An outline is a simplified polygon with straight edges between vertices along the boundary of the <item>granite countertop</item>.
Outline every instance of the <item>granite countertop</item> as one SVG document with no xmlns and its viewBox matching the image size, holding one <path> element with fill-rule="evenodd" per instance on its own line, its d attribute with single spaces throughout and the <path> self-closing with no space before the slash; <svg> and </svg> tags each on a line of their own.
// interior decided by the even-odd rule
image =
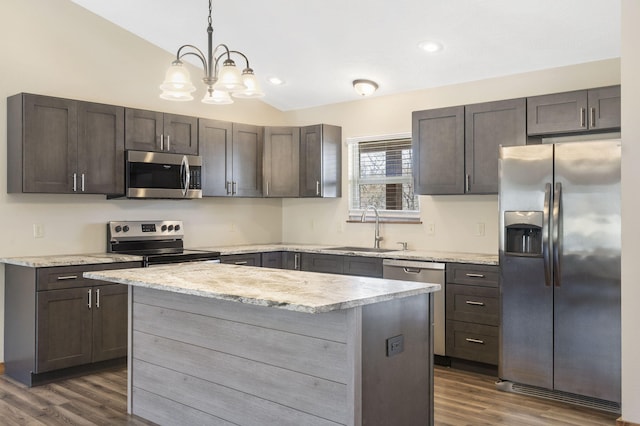
<svg viewBox="0 0 640 426">
<path fill-rule="evenodd" d="M 82 275 L 88 278 L 185 294 L 308 313 L 319 313 L 351 308 L 399 298 L 434 292 L 441 289 L 440 284 L 433 284 L 317 273 L 271 269 L 253 268 L 224 264 L 198 263 L 190 263 L 147 268 L 86 272 Z"/>
<path fill-rule="evenodd" d="M 142 256 L 129 255 L 109 253 L 97 253 L 95 254 L 52 255 L 44 256 L 12 257 L 6 258 L 0 258 L 0 263 L 37 268 L 42 267 L 54 267 L 93 264 L 103 264 L 125 262 L 142 262 Z"/>
<path fill-rule="evenodd" d="M 464 263 L 491 265 L 499 265 L 499 258 L 498 254 L 487 254 L 455 252 L 416 250 L 394 250 L 381 252 L 377 252 L 346 250 L 334 250 L 340 245 L 317 245 L 295 244 L 279 243 L 277 244 L 252 244 L 232 246 L 213 246 L 200 248 L 204 250 L 219 251 L 223 255 L 279 251 L 290 251 L 329 254 L 358 256 L 375 257 L 404 260 L 443 262 Z"/>
</svg>

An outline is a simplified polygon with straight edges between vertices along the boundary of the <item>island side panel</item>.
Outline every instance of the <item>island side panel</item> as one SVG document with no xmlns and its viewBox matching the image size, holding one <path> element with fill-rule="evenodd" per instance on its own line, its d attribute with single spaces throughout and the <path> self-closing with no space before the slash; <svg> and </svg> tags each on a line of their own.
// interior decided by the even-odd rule
<svg viewBox="0 0 640 426">
<path fill-rule="evenodd" d="M 352 374 L 349 370 L 347 338 L 349 324 L 346 310 L 320 314 L 309 314 L 143 288 L 133 286 L 131 377 L 131 412 L 160 424 L 208 422 L 214 424 L 234 423 L 244 425 L 290 424 L 321 425 L 351 424 L 347 393 Z"/>
<path fill-rule="evenodd" d="M 362 307 L 362 425 L 433 425 L 432 401 L 433 397 L 433 383 L 431 293 L 404 298 L 368 305 Z M 403 351 L 394 355 L 388 356 L 388 340 L 402 335 Z"/>
</svg>

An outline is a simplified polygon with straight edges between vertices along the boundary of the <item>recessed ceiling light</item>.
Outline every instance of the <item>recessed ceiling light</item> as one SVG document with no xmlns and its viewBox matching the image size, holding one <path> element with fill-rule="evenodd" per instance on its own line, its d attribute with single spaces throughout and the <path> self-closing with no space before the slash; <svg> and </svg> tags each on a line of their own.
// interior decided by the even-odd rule
<svg viewBox="0 0 640 426">
<path fill-rule="evenodd" d="M 270 83 L 273 85 L 280 85 L 284 84 L 284 81 L 281 79 L 277 77 L 273 76 L 268 78 L 269 83 Z"/>
<path fill-rule="evenodd" d="M 444 48 L 442 44 L 438 42 L 432 40 L 428 40 L 420 43 L 419 42 L 419 47 L 425 51 L 429 53 L 435 53 L 440 51 Z"/>
</svg>

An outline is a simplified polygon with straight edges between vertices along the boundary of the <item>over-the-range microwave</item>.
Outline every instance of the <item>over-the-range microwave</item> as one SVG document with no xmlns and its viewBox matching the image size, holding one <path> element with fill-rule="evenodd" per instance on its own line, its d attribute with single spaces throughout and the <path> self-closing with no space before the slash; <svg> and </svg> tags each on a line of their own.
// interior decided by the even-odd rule
<svg viewBox="0 0 640 426">
<path fill-rule="evenodd" d="M 159 152 L 149 152 L 128 150 L 126 154 L 126 161 L 125 170 L 126 198 L 154 199 L 193 199 L 202 197 L 201 175 L 202 167 L 202 159 L 198 156 Z"/>
</svg>

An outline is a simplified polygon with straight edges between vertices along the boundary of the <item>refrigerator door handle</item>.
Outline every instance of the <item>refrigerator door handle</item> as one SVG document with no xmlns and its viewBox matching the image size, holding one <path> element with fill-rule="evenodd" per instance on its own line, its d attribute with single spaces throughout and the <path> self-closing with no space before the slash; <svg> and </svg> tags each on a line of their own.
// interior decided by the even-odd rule
<svg viewBox="0 0 640 426">
<path fill-rule="evenodd" d="M 550 239 L 550 228 L 551 224 L 550 217 L 551 189 L 551 183 L 545 183 L 545 194 L 543 212 L 543 216 L 542 239 L 543 243 L 542 250 L 544 267 L 545 281 L 545 286 L 551 286 L 552 279 L 551 272 Z"/>
<path fill-rule="evenodd" d="M 560 254 L 562 249 L 561 232 L 561 225 L 560 221 L 561 211 L 562 184 L 558 182 L 555 186 L 554 196 L 553 217 L 553 246 L 554 282 L 556 287 L 560 287 L 561 283 L 560 279 L 561 275 Z"/>
</svg>

